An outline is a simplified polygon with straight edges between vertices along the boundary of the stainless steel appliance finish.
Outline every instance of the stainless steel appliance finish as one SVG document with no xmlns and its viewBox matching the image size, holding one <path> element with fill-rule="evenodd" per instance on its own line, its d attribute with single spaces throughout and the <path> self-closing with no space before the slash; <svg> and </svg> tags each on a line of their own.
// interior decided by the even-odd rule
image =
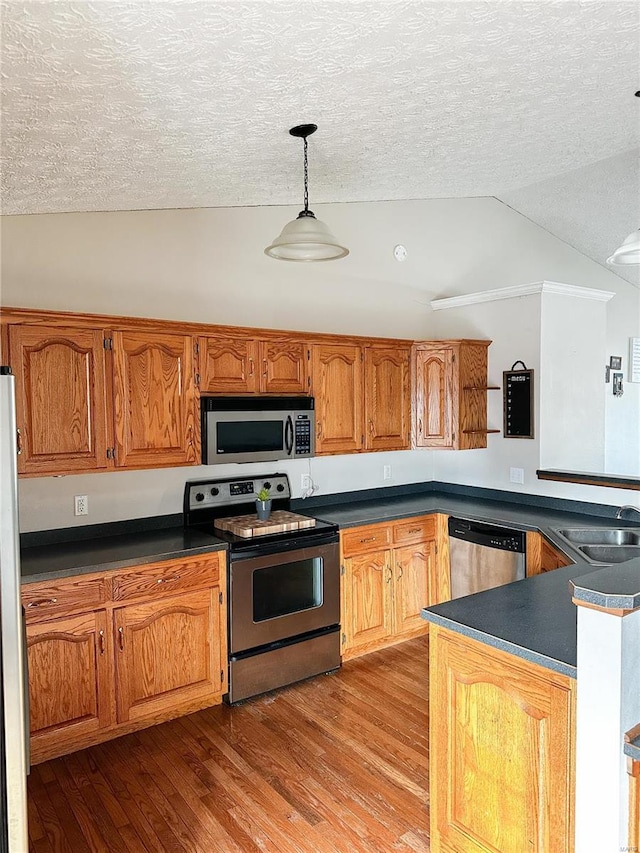
<svg viewBox="0 0 640 853">
<path fill-rule="evenodd" d="M 339 635 L 340 606 L 339 602 L 340 578 L 338 526 L 318 519 L 314 527 L 252 538 L 244 538 L 213 527 L 216 518 L 255 512 L 254 496 L 263 486 L 272 489 L 274 509 L 290 509 L 290 488 L 287 475 L 275 473 L 253 477 L 190 481 L 185 485 L 184 508 L 185 525 L 207 530 L 228 543 L 228 596 L 229 702 L 233 703 L 313 675 L 337 669 L 341 665 Z"/>
<path fill-rule="evenodd" d="M 487 524 L 449 517 L 449 531 L 451 586 L 452 598 L 457 598 L 525 578 L 525 533 Z"/>
<path fill-rule="evenodd" d="M 14 378 L 7 367 L 0 369 L 0 610 L 1 680 L 0 759 L 1 763 L 0 784 L 0 851 L 22 853 L 28 849 L 26 798 L 26 778 L 28 767 L 28 742 L 27 699 L 25 687 L 26 659 L 23 615 L 21 606 L 17 487 L 17 463 Z"/>
<path fill-rule="evenodd" d="M 203 396 L 201 400 L 203 464 L 266 462 L 284 459 L 308 458 L 313 456 L 315 448 L 315 422 L 314 399 L 310 397 L 212 397 Z"/>
</svg>

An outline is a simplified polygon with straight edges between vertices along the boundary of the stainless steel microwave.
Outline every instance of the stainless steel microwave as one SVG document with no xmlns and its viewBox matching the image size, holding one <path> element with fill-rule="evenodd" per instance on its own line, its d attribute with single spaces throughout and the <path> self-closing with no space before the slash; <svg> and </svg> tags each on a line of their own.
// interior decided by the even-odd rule
<svg viewBox="0 0 640 853">
<path fill-rule="evenodd" d="M 315 445 L 315 422 L 314 399 L 310 397 L 203 397 L 201 401 L 203 464 L 243 463 L 305 458 L 313 456 Z"/>
</svg>

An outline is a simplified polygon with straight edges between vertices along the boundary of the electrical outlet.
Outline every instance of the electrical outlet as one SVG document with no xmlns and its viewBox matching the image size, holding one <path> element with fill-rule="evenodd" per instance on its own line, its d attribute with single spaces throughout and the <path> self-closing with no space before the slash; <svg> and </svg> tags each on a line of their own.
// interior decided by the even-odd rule
<svg viewBox="0 0 640 853">
<path fill-rule="evenodd" d="M 74 512 L 75 516 L 81 516 L 88 515 L 88 495 L 76 495 L 74 498 Z"/>
<path fill-rule="evenodd" d="M 524 468 L 510 467 L 510 482 L 517 484 L 524 484 Z"/>
<path fill-rule="evenodd" d="M 383 468 L 383 479 L 386 480 L 390 480 L 392 477 L 392 466 L 390 465 L 384 465 Z"/>
</svg>

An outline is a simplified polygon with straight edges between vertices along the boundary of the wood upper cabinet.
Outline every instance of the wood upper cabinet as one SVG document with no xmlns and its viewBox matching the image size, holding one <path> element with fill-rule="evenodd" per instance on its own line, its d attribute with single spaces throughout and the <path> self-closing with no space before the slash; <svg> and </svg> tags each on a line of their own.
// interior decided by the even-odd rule
<svg viewBox="0 0 640 853">
<path fill-rule="evenodd" d="M 487 447 L 487 434 L 499 430 L 488 430 L 487 425 L 487 352 L 490 341 L 462 340 L 416 343 L 413 348 L 412 368 L 413 398 L 414 403 L 413 424 L 414 446 L 453 449 L 471 449 Z"/>
<path fill-rule="evenodd" d="M 316 402 L 316 454 L 331 453 L 347 453 L 361 450 L 364 446 L 363 405 L 363 350 L 358 346 L 331 344 L 320 344 L 312 346 L 312 387 Z"/>
<path fill-rule="evenodd" d="M 365 448 L 369 450 L 404 449 L 410 447 L 410 348 L 396 348 L 368 347 L 364 350 L 364 380 Z"/>
<path fill-rule="evenodd" d="M 266 393 L 283 394 L 309 394 L 308 371 L 308 348 L 302 341 L 288 340 L 263 340 L 202 337 L 199 341 L 200 375 L 200 390 L 205 393 L 236 394 Z"/>
<path fill-rule="evenodd" d="M 431 624 L 430 631 L 430 765 L 431 849 L 436 853 L 496 853 L 570 853 L 573 849 L 575 682 L 569 678 Z"/>
<path fill-rule="evenodd" d="M 118 722 L 126 722 L 149 716 L 171 705 L 188 700 L 214 698 L 221 693 L 226 665 L 221 658 L 219 589 L 214 588 L 162 600 L 126 606 L 114 610 L 114 641 L 116 648 L 116 686 Z"/>
<path fill-rule="evenodd" d="M 18 458 L 18 472 L 23 473 L 51 474 L 88 471 L 107 467 L 107 430 L 104 333 L 98 329 L 82 329 L 47 326 L 16 325 L 9 328 L 9 342 L 10 358 L 16 382 L 17 423 L 21 452 Z"/>
<path fill-rule="evenodd" d="M 138 331 L 113 331 L 115 446 L 115 459 L 117 467 L 157 467 L 192 463 L 196 461 L 198 440 L 196 425 L 196 406 L 193 363 L 193 345 L 191 336 L 142 330 Z"/>
<path fill-rule="evenodd" d="M 50 749 L 54 744 L 94 735 L 112 722 L 112 694 L 111 661 L 106 611 L 100 610 L 90 613 L 27 625 L 27 654 L 29 674 L 29 699 L 31 748 L 36 760 L 39 751 Z"/>
</svg>

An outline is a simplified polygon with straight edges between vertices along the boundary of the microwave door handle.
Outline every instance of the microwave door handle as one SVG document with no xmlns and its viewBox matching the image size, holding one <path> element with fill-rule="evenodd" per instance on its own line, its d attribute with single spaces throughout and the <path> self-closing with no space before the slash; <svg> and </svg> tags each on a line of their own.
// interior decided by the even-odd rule
<svg viewBox="0 0 640 853">
<path fill-rule="evenodd" d="M 288 456 L 291 456 L 293 448 L 293 436 L 294 438 L 293 421 L 291 415 L 288 415 L 286 420 L 285 429 L 285 446 Z"/>
</svg>

